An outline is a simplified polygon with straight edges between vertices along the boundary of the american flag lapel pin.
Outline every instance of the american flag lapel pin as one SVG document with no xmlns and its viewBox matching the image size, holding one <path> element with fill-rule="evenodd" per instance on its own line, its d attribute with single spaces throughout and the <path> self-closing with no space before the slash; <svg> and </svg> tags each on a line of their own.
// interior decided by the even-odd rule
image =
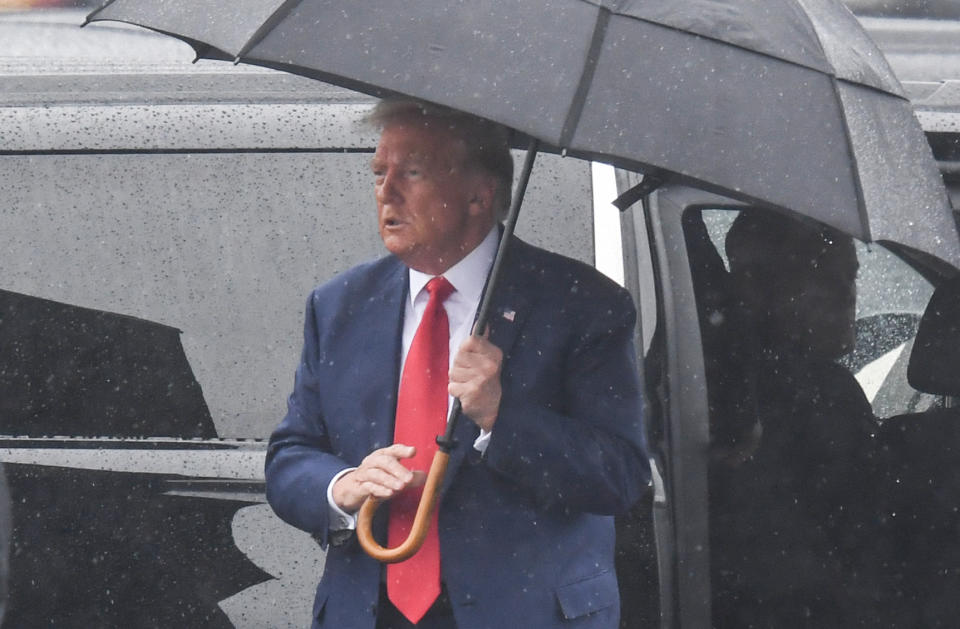
<svg viewBox="0 0 960 629">
<path fill-rule="evenodd" d="M 516 315 L 516 311 L 511 309 L 505 309 L 502 314 L 503 318 L 510 322 L 514 321 Z"/>
</svg>

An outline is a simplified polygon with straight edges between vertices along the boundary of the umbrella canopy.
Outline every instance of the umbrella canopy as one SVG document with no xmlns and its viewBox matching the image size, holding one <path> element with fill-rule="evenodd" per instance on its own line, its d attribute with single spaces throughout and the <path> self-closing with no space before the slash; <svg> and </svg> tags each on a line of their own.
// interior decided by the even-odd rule
<svg viewBox="0 0 960 629">
<path fill-rule="evenodd" d="M 960 267 L 956 231 L 935 162 L 911 108 L 888 64 L 854 17 L 838 0 L 493 0 L 410 2 L 404 0 L 114 0 L 87 19 L 126 21 L 179 37 L 190 43 L 201 57 L 226 58 L 286 70 L 376 95 L 405 94 L 492 119 L 542 141 L 546 148 L 646 172 L 661 171 L 680 181 L 737 198 L 793 210 L 864 240 L 891 241 L 934 254 Z"/>
</svg>

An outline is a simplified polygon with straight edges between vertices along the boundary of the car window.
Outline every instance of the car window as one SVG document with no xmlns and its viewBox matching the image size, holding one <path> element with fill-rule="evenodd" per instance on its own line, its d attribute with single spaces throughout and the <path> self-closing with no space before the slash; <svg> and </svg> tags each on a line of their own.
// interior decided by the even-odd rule
<svg viewBox="0 0 960 629">
<path fill-rule="evenodd" d="M 709 502 L 713 617 L 715 627 L 783 626 L 802 616 L 815 619 L 818 626 L 844 626 L 869 619 L 868 625 L 913 617 L 917 609 L 911 604 L 877 605 L 876 592 L 897 592 L 895 581 L 910 573 L 927 579 L 934 569 L 915 553 L 894 549 L 905 531 L 901 514 L 910 513 L 911 526 L 943 526 L 950 512 L 918 511 L 902 485 L 928 482 L 904 471 L 916 464 L 917 453 L 906 435 L 921 434 L 953 444 L 953 431 L 936 432 L 942 407 L 950 400 L 907 378 L 917 328 L 934 288 L 918 271 L 882 246 L 862 244 L 817 224 L 773 212 L 772 210 L 689 210 L 683 220 L 701 328 L 710 418 Z M 929 440 L 927 456 L 939 456 Z"/>
<path fill-rule="evenodd" d="M 924 410 L 936 403 L 935 397 L 911 388 L 906 379 L 906 368 L 917 326 L 934 289 L 930 282 L 903 260 L 882 246 L 854 241 L 858 266 L 856 281 L 856 342 L 851 350 L 837 361 L 853 374 L 871 403 L 875 416 L 881 419 L 904 413 Z M 724 238 L 737 214 L 735 211 L 705 210 L 701 215 L 712 245 L 722 260 L 726 270 L 730 268 L 724 245 Z"/>
</svg>

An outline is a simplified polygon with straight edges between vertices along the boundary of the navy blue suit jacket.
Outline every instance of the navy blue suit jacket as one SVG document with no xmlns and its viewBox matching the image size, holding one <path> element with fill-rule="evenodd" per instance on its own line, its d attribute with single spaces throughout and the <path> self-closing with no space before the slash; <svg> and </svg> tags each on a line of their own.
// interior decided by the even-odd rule
<svg viewBox="0 0 960 629">
<path fill-rule="evenodd" d="M 514 240 L 490 318 L 491 340 L 503 350 L 502 402 L 489 445 L 483 457 L 471 447 L 480 429 L 463 417 L 440 498 L 439 525 L 443 576 L 460 629 L 500 627 L 617 627 L 619 601 L 614 566 L 614 514 L 625 510 L 645 492 L 649 476 L 641 423 L 641 396 L 633 340 L 636 312 L 628 293 L 586 265 Z M 357 464 L 372 450 L 391 444 L 399 375 L 402 324 L 408 280 L 407 267 L 391 256 L 352 269 L 314 290 L 307 303 L 304 348 L 287 414 L 271 438 L 266 461 L 267 497 L 277 514 L 288 523 L 314 534 L 323 546 L 328 547 L 327 487 L 335 473 Z M 314 627 L 373 628 L 382 568 L 352 540 L 329 548 L 314 607 Z M 385 517 L 378 517 L 373 529 L 385 544 Z"/>
</svg>

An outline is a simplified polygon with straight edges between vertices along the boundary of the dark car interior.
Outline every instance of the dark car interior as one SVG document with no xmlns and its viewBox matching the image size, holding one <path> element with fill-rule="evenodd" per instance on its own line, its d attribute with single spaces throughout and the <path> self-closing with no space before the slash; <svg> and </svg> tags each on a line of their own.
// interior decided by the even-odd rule
<svg viewBox="0 0 960 629">
<path fill-rule="evenodd" d="M 730 220 L 738 211 L 688 210 L 683 220 L 700 325 L 710 418 L 709 522 L 713 623 L 715 627 L 802 626 L 948 626 L 960 609 L 952 594 L 960 583 L 960 545 L 956 540 L 960 475 L 955 453 L 960 444 L 960 416 L 950 402 L 960 393 L 958 339 L 960 300 L 958 277 L 940 282 L 922 315 L 898 312 L 858 316 L 855 343 L 831 355 L 815 352 L 834 325 L 829 317 L 811 315 L 788 323 L 820 334 L 819 339 L 796 330 L 785 334 L 808 344 L 802 349 L 768 343 L 772 337 L 755 314 L 744 314 L 745 298 L 732 273 Z M 789 297 L 792 310 L 842 310 L 842 294 L 805 285 L 802 297 Z M 868 399 L 854 374 L 865 381 L 878 360 L 890 366 L 883 386 Z M 766 262 L 769 272 L 786 281 L 794 257 L 789 242 L 777 240 L 784 253 Z M 886 407 L 879 405 L 884 387 L 900 395 L 901 413 L 881 417 Z M 765 272 L 762 298 L 772 303 L 788 292 Z M 820 271 L 836 277 L 837 271 L 822 257 L 806 261 L 811 277 Z M 909 355 L 909 397 L 894 373 Z M 710 236 L 709 222 L 715 238 L 726 235 L 728 250 Z M 923 393 L 928 403 L 922 410 L 912 410 Z M 767 320 L 777 317 L 777 305 L 770 305 Z M 798 222 L 790 230 L 806 229 Z"/>
</svg>

